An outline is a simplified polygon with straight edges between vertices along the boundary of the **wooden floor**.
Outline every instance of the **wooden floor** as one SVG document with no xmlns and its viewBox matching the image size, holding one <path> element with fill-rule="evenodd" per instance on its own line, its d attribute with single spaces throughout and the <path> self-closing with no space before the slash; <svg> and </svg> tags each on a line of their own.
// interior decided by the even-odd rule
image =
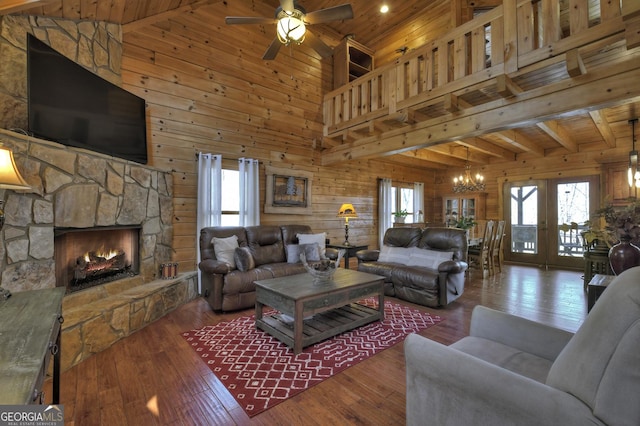
<svg viewBox="0 0 640 426">
<path fill-rule="evenodd" d="M 290 425 L 361 424 L 382 425 L 403 424 L 405 419 L 405 376 L 403 347 L 401 343 L 252 418 L 248 417 L 205 364 L 182 338 L 180 332 L 254 313 L 250 310 L 227 314 L 214 314 L 201 298 L 183 306 L 159 320 L 62 374 L 61 397 L 67 426 L 106 425 L 265 425 Z M 483 279 L 478 272 L 472 272 L 463 297 L 443 309 L 433 309 L 397 301 L 446 318 L 443 322 L 424 331 L 422 335 L 445 344 L 453 343 L 467 334 L 472 309 L 478 303 L 572 331 L 577 329 L 586 316 L 586 298 L 580 272 L 555 270 L 547 271 L 533 267 L 507 265 L 502 274 Z"/>
</svg>

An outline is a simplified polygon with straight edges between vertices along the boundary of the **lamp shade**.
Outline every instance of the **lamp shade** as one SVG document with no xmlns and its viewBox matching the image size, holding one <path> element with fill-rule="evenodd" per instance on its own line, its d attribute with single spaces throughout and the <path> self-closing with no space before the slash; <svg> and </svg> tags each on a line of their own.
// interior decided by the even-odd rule
<svg viewBox="0 0 640 426">
<path fill-rule="evenodd" d="M 339 213 L 338 211 L 337 217 L 342 218 L 356 218 L 358 217 L 355 209 L 352 203 L 344 203 L 340 208 Z"/>
<path fill-rule="evenodd" d="M 12 151 L 4 147 L 0 147 L 0 189 L 24 190 L 31 189 L 30 185 L 26 182 L 17 169 Z"/>
</svg>

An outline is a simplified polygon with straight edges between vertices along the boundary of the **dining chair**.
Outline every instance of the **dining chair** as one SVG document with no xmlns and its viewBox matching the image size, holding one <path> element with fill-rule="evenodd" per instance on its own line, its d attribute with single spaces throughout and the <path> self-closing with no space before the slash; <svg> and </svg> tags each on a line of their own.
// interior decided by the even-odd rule
<svg viewBox="0 0 640 426">
<path fill-rule="evenodd" d="M 492 219 L 486 222 L 485 229 L 482 241 L 478 247 L 470 247 L 468 250 L 468 259 L 470 264 L 477 265 L 484 275 L 485 269 L 489 274 L 491 273 L 490 254 L 491 254 L 490 249 L 492 241 L 495 223 Z"/>
<path fill-rule="evenodd" d="M 502 272 L 503 261 L 504 257 L 503 252 L 503 243 L 504 237 L 505 223 L 504 219 L 497 222 L 497 223 L 493 238 L 492 239 L 492 245 L 490 259 L 492 274 L 496 274 L 496 269 L 500 272 Z"/>
</svg>

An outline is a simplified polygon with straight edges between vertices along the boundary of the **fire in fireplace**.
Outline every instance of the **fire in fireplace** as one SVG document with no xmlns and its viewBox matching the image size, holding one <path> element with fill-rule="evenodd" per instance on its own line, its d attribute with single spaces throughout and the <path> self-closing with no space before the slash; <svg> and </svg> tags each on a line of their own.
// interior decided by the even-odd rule
<svg viewBox="0 0 640 426">
<path fill-rule="evenodd" d="M 119 227 L 104 227 L 84 229 L 55 229 L 55 250 L 56 278 L 57 286 L 65 286 L 68 293 L 139 274 L 139 237 L 140 227 Z"/>
</svg>

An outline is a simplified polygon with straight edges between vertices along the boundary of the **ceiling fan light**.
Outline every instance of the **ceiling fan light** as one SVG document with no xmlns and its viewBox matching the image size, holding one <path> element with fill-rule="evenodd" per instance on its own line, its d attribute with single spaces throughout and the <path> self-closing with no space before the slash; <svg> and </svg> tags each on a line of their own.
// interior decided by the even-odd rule
<svg viewBox="0 0 640 426">
<path fill-rule="evenodd" d="M 292 42 L 299 44 L 303 42 L 306 31 L 304 22 L 296 16 L 291 15 L 287 15 L 280 18 L 277 25 L 277 34 L 279 39 L 283 44 L 288 45 Z"/>
</svg>

